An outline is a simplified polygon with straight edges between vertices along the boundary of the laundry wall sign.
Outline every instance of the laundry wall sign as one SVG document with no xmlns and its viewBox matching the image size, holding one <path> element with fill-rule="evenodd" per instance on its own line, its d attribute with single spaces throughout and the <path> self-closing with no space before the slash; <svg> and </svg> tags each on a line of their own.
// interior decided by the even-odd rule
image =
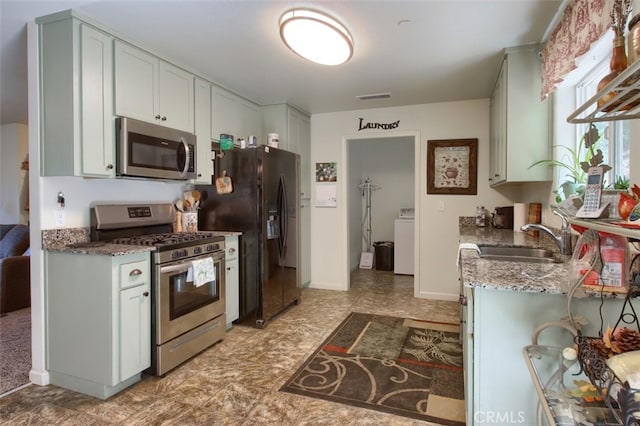
<svg viewBox="0 0 640 426">
<path fill-rule="evenodd" d="M 390 130 L 398 128 L 400 120 L 388 123 L 383 123 L 365 122 L 363 118 L 359 118 L 358 131 L 361 131 L 367 129 L 373 129 Z"/>
</svg>

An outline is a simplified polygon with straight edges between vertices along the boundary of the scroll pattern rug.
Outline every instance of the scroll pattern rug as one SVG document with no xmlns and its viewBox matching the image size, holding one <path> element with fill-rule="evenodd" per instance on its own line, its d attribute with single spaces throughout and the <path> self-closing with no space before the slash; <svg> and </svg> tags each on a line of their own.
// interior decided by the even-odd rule
<svg viewBox="0 0 640 426">
<path fill-rule="evenodd" d="M 0 317 L 0 395 L 30 382 L 29 377 L 29 372 L 31 368 L 31 308 L 27 308 L 11 312 L 4 316 Z"/>
<path fill-rule="evenodd" d="M 464 388 L 462 352 L 457 325 L 359 313 L 351 313 L 329 337 L 304 363 L 282 387 L 280 391 L 337 402 L 446 425 L 465 425 Z"/>
</svg>

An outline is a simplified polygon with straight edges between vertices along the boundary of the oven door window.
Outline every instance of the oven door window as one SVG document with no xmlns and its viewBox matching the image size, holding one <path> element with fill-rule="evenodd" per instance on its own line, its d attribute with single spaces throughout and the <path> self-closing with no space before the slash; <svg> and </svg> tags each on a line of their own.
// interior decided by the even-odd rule
<svg viewBox="0 0 640 426">
<path fill-rule="evenodd" d="M 173 274 L 168 277 L 169 281 L 169 320 L 173 320 L 197 310 L 207 305 L 220 301 L 220 269 L 216 263 L 213 270 L 214 279 L 203 283 L 197 283 L 194 276 L 194 268 L 190 267 L 186 270 Z"/>
</svg>

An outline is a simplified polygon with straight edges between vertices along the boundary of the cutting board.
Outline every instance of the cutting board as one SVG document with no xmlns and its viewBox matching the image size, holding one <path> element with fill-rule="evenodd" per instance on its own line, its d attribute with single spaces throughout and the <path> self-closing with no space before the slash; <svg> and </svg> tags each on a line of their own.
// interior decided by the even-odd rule
<svg viewBox="0 0 640 426">
<path fill-rule="evenodd" d="M 527 223 L 531 223 L 540 224 L 541 222 L 541 215 L 542 207 L 541 203 L 529 203 L 528 208 L 528 214 Z M 533 237 L 539 237 L 539 230 L 532 230 L 527 232 L 527 234 Z"/>
</svg>

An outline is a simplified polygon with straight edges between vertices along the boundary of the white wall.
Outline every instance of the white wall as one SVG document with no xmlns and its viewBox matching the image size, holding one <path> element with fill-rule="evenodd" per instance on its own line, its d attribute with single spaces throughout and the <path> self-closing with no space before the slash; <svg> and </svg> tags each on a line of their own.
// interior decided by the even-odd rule
<svg viewBox="0 0 640 426">
<path fill-rule="evenodd" d="M 27 224 L 29 217 L 26 209 L 28 197 L 28 171 L 21 168 L 22 161 L 28 160 L 28 126 L 18 123 L 0 125 L 0 223 L 7 224 L 18 223 Z"/>
<path fill-rule="evenodd" d="M 415 192 L 416 200 L 417 271 L 416 296 L 457 300 L 458 287 L 455 263 L 458 241 L 458 216 L 474 216 L 476 206 L 482 204 L 488 207 L 513 204 L 513 200 L 488 187 L 489 143 L 489 99 L 340 112 L 313 115 L 311 121 L 311 164 L 318 162 L 337 162 L 339 181 L 350 174 L 345 159 L 347 155 L 347 140 L 354 139 L 406 136 L 409 131 L 418 135 L 419 143 L 414 153 L 418 169 Z M 328 289 L 347 290 L 349 285 L 350 260 L 346 193 L 346 184 L 338 184 L 337 205 L 336 209 L 312 208 L 312 276 L 311 287 Z M 426 195 L 426 169 L 427 139 L 478 138 L 478 196 L 452 195 Z M 399 126 L 393 130 L 380 130 L 368 129 L 358 132 L 359 118 L 363 118 L 365 122 L 388 123 L 400 120 Z M 444 212 L 438 209 L 440 202 L 444 203 Z M 312 188 L 312 199 L 316 189 Z"/>
<path fill-rule="evenodd" d="M 158 182 L 127 179 L 89 179 L 78 177 L 41 177 L 40 182 L 40 197 L 38 201 L 40 214 L 40 229 L 55 229 L 54 212 L 61 209 L 57 202 L 57 192 L 63 192 L 65 199 L 64 213 L 65 221 L 64 228 L 90 227 L 90 208 L 93 204 L 124 203 L 138 202 L 142 203 L 159 202 L 174 202 L 179 198 L 186 186 L 180 183 L 172 182 Z"/>
</svg>

